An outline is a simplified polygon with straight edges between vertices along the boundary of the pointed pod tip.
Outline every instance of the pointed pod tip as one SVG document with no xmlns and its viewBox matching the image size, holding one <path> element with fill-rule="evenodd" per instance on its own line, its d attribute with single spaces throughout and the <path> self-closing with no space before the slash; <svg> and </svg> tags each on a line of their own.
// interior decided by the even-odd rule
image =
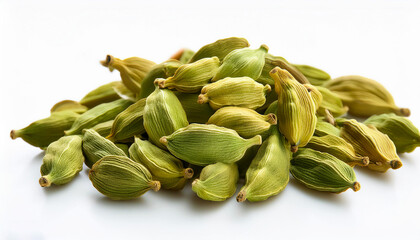
<svg viewBox="0 0 420 240">
<path fill-rule="evenodd" d="M 159 141 L 161 143 L 165 145 L 166 147 L 168 145 L 168 141 L 166 136 L 164 136 L 160 138 Z"/>
<path fill-rule="evenodd" d="M 239 192 L 236 198 L 237 202 L 244 202 L 246 199 L 246 192 L 243 190 Z"/>
<path fill-rule="evenodd" d="M 268 52 L 269 48 L 266 44 L 262 44 L 260 47 L 260 49 L 264 50 L 266 53 Z"/>
<path fill-rule="evenodd" d="M 361 186 L 359 182 L 354 182 L 352 188 L 354 192 L 356 192 L 360 190 Z"/>
<path fill-rule="evenodd" d="M 365 156 L 364 158 L 363 156 L 361 162 L 362 166 L 368 166 L 370 161 L 369 158 L 370 157 Z"/>
<path fill-rule="evenodd" d="M 157 86 L 162 89 L 165 88 L 165 81 L 167 80 L 160 78 L 159 78 L 154 81 L 154 85 Z"/>
<path fill-rule="evenodd" d="M 202 104 L 207 103 L 209 100 L 207 96 L 205 95 L 207 94 L 200 94 L 198 97 L 197 103 Z"/>
<path fill-rule="evenodd" d="M 100 61 L 100 64 L 104 66 L 104 67 L 108 67 L 112 65 L 114 58 L 112 55 L 107 55 L 105 60 Z"/>
<path fill-rule="evenodd" d="M 192 186 L 194 186 L 198 183 L 199 179 L 198 178 L 196 179 L 192 182 Z"/>
<path fill-rule="evenodd" d="M 412 114 L 411 113 L 410 109 L 406 108 L 400 108 L 399 110 L 401 115 L 407 117 L 408 117 Z"/>
<path fill-rule="evenodd" d="M 150 184 L 150 188 L 154 191 L 156 192 L 160 190 L 161 186 L 161 185 L 160 181 L 151 181 Z"/>
<path fill-rule="evenodd" d="M 271 90 L 272 90 L 270 85 L 268 84 L 267 83 L 264 87 L 264 90 L 263 90 L 266 95 L 268 93 L 271 92 Z"/>
<path fill-rule="evenodd" d="M 298 151 L 298 146 L 294 145 L 291 145 L 291 152 L 294 153 Z"/>
<path fill-rule="evenodd" d="M 18 132 L 17 130 L 11 130 L 10 135 L 11 139 L 15 140 L 15 139 L 19 137 Z"/>
<path fill-rule="evenodd" d="M 39 179 L 39 183 L 41 187 L 47 187 L 51 186 L 51 181 L 46 177 L 48 176 L 43 176 Z"/>
<path fill-rule="evenodd" d="M 184 169 L 184 178 L 188 179 L 192 178 L 194 174 L 194 170 L 191 168 L 188 168 Z"/>
<path fill-rule="evenodd" d="M 276 114 L 272 113 L 270 113 L 267 115 L 269 119 L 268 118 L 268 123 L 272 125 L 276 125 L 277 123 L 277 118 Z"/>
<path fill-rule="evenodd" d="M 392 169 L 396 169 L 401 168 L 403 164 L 402 163 L 400 160 L 392 160 L 390 163 L 390 165 Z"/>
</svg>

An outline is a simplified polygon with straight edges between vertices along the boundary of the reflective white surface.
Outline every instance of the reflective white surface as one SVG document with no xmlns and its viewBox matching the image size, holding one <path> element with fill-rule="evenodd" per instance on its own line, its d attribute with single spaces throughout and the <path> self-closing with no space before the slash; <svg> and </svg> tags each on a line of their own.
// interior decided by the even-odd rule
<svg viewBox="0 0 420 240">
<path fill-rule="evenodd" d="M 132 1 L 9 1 L 1 0 L 0 5 L 0 110 L 0 239 L 246 239 L 420 239 L 420 150 L 401 156 L 404 166 L 400 169 L 382 174 L 356 168 L 357 177 L 362 187 L 358 193 L 348 191 L 339 195 L 318 192 L 307 189 L 292 179 L 284 192 L 264 202 L 256 203 L 237 203 L 234 198 L 222 203 L 205 202 L 197 198 L 188 185 L 182 192 L 149 192 L 137 200 L 122 202 L 108 200 L 95 190 L 88 179 L 86 167 L 74 181 L 64 186 L 42 189 L 38 183 L 42 152 L 19 139 L 14 141 L 9 138 L 9 130 L 21 128 L 33 121 L 48 116 L 51 105 L 63 99 L 79 100 L 86 93 L 99 85 L 119 78 L 118 72 L 111 73 L 98 64 L 108 53 L 120 58 L 137 56 L 160 62 L 184 46 L 196 50 L 203 45 L 224 37 L 239 36 L 247 38 L 254 49 L 263 43 L 268 44 L 271 53 L 282 56 L 294 63 L 314 65 L 328 72 L 334 77 L 351 74 L 363 75 L 377 80 L 390 90 L 399 106 L 411 108 L 413 122 L 420 128 L 419 66 L 420 8 L 418 1 L 260 1 L 161 1 L 157 3 Z"/>
</svg>

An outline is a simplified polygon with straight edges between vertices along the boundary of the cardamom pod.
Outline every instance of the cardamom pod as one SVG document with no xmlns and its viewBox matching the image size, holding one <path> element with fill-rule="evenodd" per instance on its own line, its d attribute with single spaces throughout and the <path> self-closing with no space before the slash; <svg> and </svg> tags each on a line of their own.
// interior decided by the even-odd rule
<svg viewBox="0 0 420 240">
<path fill-rule="evenodd" d="M 296 152 L 299 147 L 303 147 L 308 143 L 314 132 L 317 120 L 316 115 L 316 106 L 312 97 L 305 86 L 296 81 L 290 73 L 277 67 L 270 72 L 270 74 L 275 82 L 275 90 L 278 96 L 278 109 L 277 114 L 279 131 L 284 135 L 291 145 L 292 152 Z"/>
<path fill-rule="evenodd" d="M 129 150 L 130 156 L 133 160 L 141 164 L 147 168 L 152 175 L 154 180 L 158 180 L 160 182 L 163 189 L 180 190 L 185 186 L 187 179 L 190 179 L 194 173 L 193 169 L 189 168 L 184 168 L 182 162 L 164 150 L 163 150 L 146 140 L 142 140 L 138 138 L 135 138 L 135 142 L 131 146 Z"/>
<path fill-rule="evenodd" d="M 139 100 L 135 103 L 131 105 L 123 111 L 116 116 L 113 122 L 113 124 L 109 134 L 107 138 L 113 142 L 119 141 L 130 138 L 136 135 L 140 135 L 145 133 L 143 122 L 144 109 L 146 104 L 146 98 L 144 98 Z"/>
<path fill-rule="evenodd" d="M 219 60 L 216 56 L 211 58 L 204 58 L 192 63 L 188 64 L 181 65 L 176 71 L 173 76 L 166 79 L 157 79 L 156 81 L 160 88 L 165 88 L 174 89 L 180 92 L 189 93 L 195 93 L 200 92 L 201 88 L 207 84 L 213 77 L 216 73 L 220 64 Z"/>
<path fill-rule="evenodd" d="M 183 64 L 184 64 L 188 63 L 191 58 L 192 58 L 195 53 L 194 51 L 189 49 L 183 48 L 178 51 L 170 57 L 170 60 L 178 60 Z"/>
<path fill-rule="evenodd" d="M 322 105 L 323 101 L 323 96 L 321 92 L 319 91 L 318 91 L 317 87 L 314 86 L 310 84 L 303 84 L 303 85 L 307 90 L 309 92 L 312 99 L 315 105 L 316 110 L 318 110 L 321 105 Z"/>
<path fill-rule="evenodd" d="M 70 129 L 64 132 L 66 135 L 70 135 L 81 134 L 83 129 L 87 129 L 93 127 L 98 124 L 104 122 L 114 119 L 118 114 L 124 110 L 133 103 L 131 100 L 120 99 L 112 102 L 106 103 L 101 104 L 89 110 L 84 113 L 75 121 Z"/>
<path fill-rule="evenodd" d="M 180 128 L 169 136 L 165 136 L 160 139 L 160 142 L 165 145 L 172 154 L 182 160 L 195 165 L 203 166 L 219 162 L 228 163 L 232 163 L 237 161 L 242 158 L 248 148 L 255 145 L 260 145 L 262 140 L 260 134 L 249 139 L 243 139 L 233 130 L 209 124 L 191 124 L 186 127 Z"/>
<path fill-rule="evenodd" d="M 64 131 L 70 128 L 76 120 L 81 116 L 73 111 L 65 111 L 53 112 L 49 117 L 36 121 L 32 123 L 26 127 L 18 130 L 11 130 L 10 136 L 12 139 L 21 138 L 26 142 L 33 146 L 41 148 L 45 148 L 53 142 L 59 139 L 64 135 Z"/>
<path fill-rule="evenodd" d="M 237 197 L 237 202 L 242 202 L 246 200 L 252 201 L 252 202 L 265 200 L 270 197 L 278 194 L 284 190 L 289 181 L 289 174 L 290 160 L 292 156 L 289 145 L 283 135 L 281 135 L 276 127 L 272 127 L 270 136 L 265 140 L 259 149 L 257 154 L 251 163 L 246 173 L 245 184 L 241 189 Z"/>
<path fill-rule="evenodd" d="M 210 118 L 207 123 L 210 124 L 214 124 L 218 126 L 229 128 L 235 130 L 240 136 L 246 138 L 250 138 L 259 135 L 265 136 L 272 125 L 277 125 L 277 119 L 276 115 L 272 113 L 265 115 L 261 115 L 255 111 L 251 109 L 236 107 L 224 107 L 217 110 Z"/>
<path fill-rule="evenodd" d="M 325 122 L 322 117 L 318 117 L 315 129 L 314 136 L 318 136 L 319 137 L 329 135 L 340 136 L 340 129 L 339 129 L 330 123 L 329 122 Z"/>
<path fill-rule="evenodd" d="M 98 134 L 98 133 L 91 129 L 87 129 L 82 131 L 84 132 L 83 136 L 83 142 L 82 147 L 85 158 L 85 164 L 90 168 L 92 168 L 93 164 L 102 158 L 106 156 L 112 155 L 123 156 L 127 156 L 124 151 L 117 147 L 114 143 L 103 137 Z"/>
<path fill-rule="evenodd" d="M 260 146 L 261 145 L 255 145 L 247 149 L 243 157 L 235 163 L 238 165 L 239 175 L 240 178 L 245 178 L 246 174 L 246 172 L 248 169 L 252 161 L 256 155 Z"/>
<path fill-rule="evenodd" d="M 235 194 L 236 190 L 236 186 L 239 176 L 238 170 L 238 166 L 234 163 L 230 164 L 222 163 L 216 163 L 204 167 L 200 174 L 200 178 L 196 179 L 192 182 L 192 190 L 202 199 L 210 201 L 223 201 L 231 197 Z"/>
<path fill-rule="evenodd" d="M 93 165 L 92 169 L 89 172 L 89 178 L 96 189 L 101 193 L 114 200 L 127 200 L 139 197 L 149 190 L 151 189 L 157 192 L 160 188 L 160 182 L 152 180 L 152 176 L 148 170 L 142 165 L 124 156 L 105 156 Z"/>
<path fill-rule="evenodd" d="M 338 136 L 332 135 L 326 135 L 321 137 L 313 136 L 309 142 L 306 146 L 306 148 L 310 148 L 321 152 L 325 152 L 348 164 L 352 167 L 356 165 L 361 166 L 367 166 L 369 163 L 369 158 L 367 157 L 357 156 L 354 149 L 352 145 L 347 142 L 342 138 Z"/>
<path fill-rule="evenodd" d="M 385 134 L 392 140 L 395 145 L 396 149 L 398 153 L 402 153 L 406 152 L 408 153 L 413 151 L 420 146 L 420 132 L 408 118 L 399 116 L 393 113 L 388 114 L 384 114 L 371 116 L 371 117 L 364 121 L 364 125 L 372 125 L 381 132 Z"/>
<path fill-rule="evenodd" d="M 108 120 L 110 121 L 103 122 L 96 125 L 90 128 L 91 129 L 98 133 L 99 135 L 103 137 L 107 137 L 110 133 L 113 125 L 114 120 Z"/>
<path fill-rule="evenodd" d="M 276 92 L 275 91 L 271 91 L 266 94 L 266 100 L 263 106 L 260 107 L 256 109 L 257 112 L 262 113 L 274 102 L 278 100 L 278 96 Z M 274 84 L 272 87 L 270 84 L 270 88 L 273 89 L 274 89 Z"/>
<path fill-rule="evenodd" d="M 331 79 L 330 75 L 324 71 L 320 69 L 307 65 L 292 64 L 296 69 L 304 75 L 309 82 L 311 84 L 315 86 L 321 86 Z"/>
<path fill-rule="evenodd" d="M 338 123 L 342 125 L 340 136 L 352 145 L 357 155 L 369 157 L 370 163 L 367 168 L 375 171 L 386 172 L 389 168 L 396 169 L 400 168 L 402 165 L 401 161 L 396 152 L 396 149 L 394 144 L 388 136 L 382 133 L 372 126 L 367 126 L 353 119 Z"/>
<path fill-rule="evenodd" d="M 394 113 L 401 116 L 410 116 L 410 110 L 406 108 L 401 108 L 397 107 L 391 94 L 379 83 L 371 79 L 359 76 L 344 76 L 332 80 L 324 86 L 339 96 L 343 102 L 345 106 L 348 106 L 350 114 L 357 117 L 369 117 L 376 114 L 389 113 Z"/>
<path fill-rule="evenodd" d="M 253 79 L 258 79 L 260 76 L 264 66 L 265 62 L 265 57 L 268 51 L 268 47 L 264 44 L 258 49 L 243 48 L 234 50 L 227 55 L 223 60 L 222 64 L 219 68 L 216 74 L 212 80 L 214 82 L 227 77 L 249 77 Z"/>
<path fill-rule="evenodd" d="M 48 187 L 52 184 L 59 185 L 65 184 L 69 182 L 81 171 L 83 167 L 84 157 L 82 151 L 82 138 L 77 135 L 72 136 L 65 136 L 54 142 L 49 145 L 46 151 L 40 171 L 41 171 L 41 177 L 39 180 L 40 185 L 43 187 Z"/>
<path fill-rule="evenodd" d="M 328 153 L 324 153 L 307 148 L 303 148 L 298 151 L 290 162 L 291 164 L 290 171 L 294 178 L 309 188 L 320 191 L 339 193 L 343 192 L 350 188 L 356 191 L 360 190 L 360 184 L 356 181 L 356 176 L 352 167 Z"/>
<path fill-rule="evenodd" d="M 119 94 L 115 91 L 115 87 L 121 85 L 123 86 L 123 83 L 120 81 L 115 81 L 100 86 L 97 88 L 91 91 L 80 100 L 79 103 L 90 108 L 92 108 L 100 104 L 105 103 L 111 102 L 117 100 L 121 98 Z"/>
<path fill-rule="evenodd" d="M 324 87 L 316 86 L 317 90 L 322 94 L 322 99 L 323 99 L 317 111 L 317 114 L 321 116 L 325 116 L 325 110 L 327 110 L 335 117 L 339 117 L 347 113 L 348 109 L 348 107 L 347 106 L 343 106 L 343 103 L 339 96 L 328 89 Z"/>
<path fill-rule="evenodd" d="M 208 120 L 215 112 L 209 105 L 210 104 L 199 104 L 197 101 L 199 94 L 190 94 L 186 93 L 174 92 L 181 104 L 186 113 L 188 122 L 193 123 L 206 123 Z"/>
<path fill-rule="evenodd" d="M 202 47 L 193 55 L 189 61 L 190 63 L 205 58 L 213 57 L 215 56 L 219 58 L 222 62 L 226 55 L 227 55 L 234 50 L 249 47 L 249 44 L 247 40 L 243 38 L 231 37 L 230 38 L 220 39 L 213 43 L 208 44 Z"/>
<path fill-rule="evenodd" d="M 173 76 L 175 72 L 182 64 L 182 63 L 177 60 L 168 60 L 164 62 L 156 65 L 155 65 L 144 78 L 142 82 L 141 83 L 141 90 L 138 99 L 140 99 L 148 97 L 155 89 L 154 81 L 158 78 L 167 78 Z"/>
<path fill-rule="evenodd" d="M 147 97 L 143 115 L 144 127 L 149 137 L 149 140 L 156 145 L 161 148 L 166 148 L 163 144 L 158 141 L 163 136 L 169 135 L 178 129 L 184 127 L 188 125 L 186 114 L 181 104 L 175 94 L 171 90 L 165 89 L 160 89 L 157 85 L 155 91 Z"/>
<path fill-rule="evenodd" d="M 274 81 L 270 75 L 270 72 L 273 68 L 278 67 L 287 71 L 299 82 L 303 84 L 308 84 L 309 82 L 303 74 L 296 68 L 291 64 L 287 62 L 287 60 L 281 57 L 277 56 L 273 56 L 269 54 L 267 54 L 265 58 L 265 64 L 263 68 L 262 72 L 260 76 L 256 81 L 261 83 L 263 84 L 267 84 L 274 85 Z"/>
<path fill-rule="evenodd" d="M 131 143 L 116 143 L 114 144 L 124 152 L 126 156 L 129 156 L 129 149 L 131 145 Z"/>
<path fill-rule="evenodd" d="M 87 111 L 88 109 L 87 107 L 83 105 L 78 102 L 71 100 L 64 100 L 57 103 L 52 107 L 50 111 L 51 113 L 56 112 L 65 111 L 69 110 L 79 114 L 81 114 Z"/>
<path fill-rule="evenodd" d="M 271 89 L 270 85 L 263 85 L 256 82 L 251 78 L 247 77 L 243 77 L 231 78 L 229 77 L 207 85 L 202 88 L 201 93 L 198 97 L 198 103 L 201 104 L 205 103 L 209 103 L 211 107 L 215 110 L 225 106 L 235 106 L 253 109 L 260 107 L 265 104 L 265 96 Z"/>
<path fill-rule="evenodd" d="M 141 82 L 149 71 L 156 65 L 154 62 L 144 59 L 136 57 L 131 57 L 123 60 L 114 57 L 110 55 L 107 55 L 105 60 L 100 62 L 103 66 L 108 68 L 111 72 L 116 68 L 120 73 L 121 79 L 124 85 L 131 91 L 136 95 L 140 93 L 141 86 Z"/>
</svg>

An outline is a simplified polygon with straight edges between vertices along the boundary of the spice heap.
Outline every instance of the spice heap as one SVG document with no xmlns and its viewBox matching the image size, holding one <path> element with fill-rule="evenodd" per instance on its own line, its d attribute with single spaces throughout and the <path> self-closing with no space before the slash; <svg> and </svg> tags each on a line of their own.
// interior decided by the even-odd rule
<svg viewBox="0 0 420 240">
<path fill-rule="evenodd" d="M 89 169 L 89 179 L 97 190 L 111 199 L 124 200 L 138 197 L 151 189 L 182 190 L 192 179 L 192 190 L 202 199 L 212 201 L 223 201 L 233 196 L 237 190 L 239 178 L 245 180 L 236 198 L 238 202 L 249 201 L 262 201 L 283 191 L 288 183 L 290 174 L 306 187 L 320 191 L 339 193 L 350 188 L 357 192 L 360 188 L 353 167 L 357 166 L 380 172 L 399 168 L 403 165 L 397 153 L 411 152 L 420 145 L 420 132 L 407 117 L 411 114 L 408 109 L 397 107 L 390 93 L 379 82 L 360 76 L 346 76 L 333 79 L 324 71 L 307 65 L 292 64 L 282 57 L 270 54 L 266 45 L 253 50 L 246 39 L 234 37 L 220 40 L 204 46 L 196 52 L 186 49 L 179 51 L 168 60 L 159 64 L 135 56 L 122 60 L 109 55 L 100 63 L 111 71 L 118 70 L 122 80 L 103 85 L 90 92 L 80 101 L 64 100 L 53 106 L 49 117 L 37 121 L 22 129 L 11 131 L 11 139 L 21 138 L 28 143 L 45 150 L 39 183 L 43 187 L 68 183 L 83 169 L 83 162 Z M 364 122 L 358 122 L 348 116 L 367 118 Z"/>
</svg>

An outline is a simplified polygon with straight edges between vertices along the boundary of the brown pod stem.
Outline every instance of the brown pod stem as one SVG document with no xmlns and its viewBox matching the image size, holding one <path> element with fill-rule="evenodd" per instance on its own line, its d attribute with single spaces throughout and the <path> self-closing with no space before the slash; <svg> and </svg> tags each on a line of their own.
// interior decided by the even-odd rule
<svg viewBox="0 0 420 240">
<path fill-rule="evenodd" d="M 401 167 L 402 167 L 402 162 L 398 160 L 392 160 L 390 163 L 391 168 L 393 169 L 397 169 Z"/>
<path fill-rule="evenodd" d="M 112 66 L 114 59 L 115 58 L 111 55 L 107 55 L 105 60 L 100 61 L 101 65 L 103 65 L 105 67 L 109 67 L 110 65 Z"/>
<path fill-rule="evenodd" d="M 13 140 L 19 137 L 19 135 L 17 131 L 18 130 L 12 130 L 10 133 L 11 140 L 12 138 Z"/>
<path fill-rule="evenodd" d="M 184 178 L 189 179 L 193 177 L 194 173 L 193 169 L 191 168 L 188 168 L 184 169 Z"/>
<path fill-rule="evenodd" d="M 158 181 L 151 181 L 149 184 L 151 189 L 156 192 L 160 190 L 161 186 L 161 183 Z"/>
<path fill-rule="evenodd" d="M 359 182 L 354 182 L 353 187 L 352 188 L 354 192 L 356 192 L 360 190 L 361 186 Z"/>
<path fill-rule="evenodd" d="M 365 157 L 367 156 L 363 157 L 358 157 L 361 158 L 360 164 L 362 165 L 360 166 L 367 166 L 368 165 L 370 161 L 369 162 L 369 157 Z"/>
<path fill-rule="evenodd" d="M 406 116 L 404 117 L 408 117 L 412 114 L 411 113 L 410 109 L 406 108 L 400 108 L 399 111 L 399 115 Z"/>
<path fill-rule="evenodd" d="M 160 138 L 159 141 L 161 143 L 165 145 L 166 147 L 168 145 L 168 141 L 166 137 L 167 136 L 164 136 Z"/>
<path fill-rule="evenodd" d="M 172 55 L 169 59 L 171 59 L 180 60 L 180 59 L 183 54 L 185 50 L 186 49 L 179 49 L 177 52 Z"/>
<path fill-rule="evenodd" d="M 41 187 L 47 187 L 51 186 L 51 181 L 49 180 L 47 176 L 42 176 L 39 180 L 39 185 L 40 183 Z"/>
<path fill-rule="evenodd" d="M 246 199 L 246 192 L 244 191 L 240 191 L 237 196 L 236 198 L 237 202 L 244 202 Z"/>
<path fill-rule="evenodd" d="M 295 145 L 291 145 L 291 149 L 292 153 L 293 153 L 297 152 L 298 148 L 299 147 Z"/>
<path fill-rule="evenodd" d="M 158 87 L 162 89 L 165 88 L 165 81 L 167 80 L 163 79 L 156 79 L 154 82 L 154 84 L 160 86 Z"/>
<path fill-rule="evenodd" d="M 202 104 L 207 103 L 209 100 L 207 96 L 205 95 L 207 94 L 200 94 L 198 97 L 197 103 Z"/>
<path fill-rule="evenodd" d="M 277 118 L 276 114 L 270 113 L 266 116 L 268 117 L 268 121 L 267 122 L 272 125 L 276 125 L 277 123 Z"/>
</svg>

